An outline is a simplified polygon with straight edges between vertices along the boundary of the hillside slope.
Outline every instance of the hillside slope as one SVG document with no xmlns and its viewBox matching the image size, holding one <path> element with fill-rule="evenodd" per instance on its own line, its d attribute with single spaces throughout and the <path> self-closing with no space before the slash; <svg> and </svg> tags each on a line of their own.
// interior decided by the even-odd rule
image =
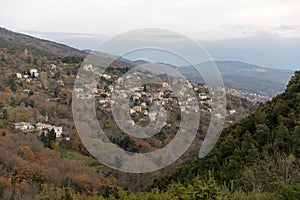
<svg viewBox="0 0 300 200">
<path fill-rule="evenodd" d="M 0 38 L 2 39 L 1 43 L 5 41 L 8 42 L 20 45 L 23 45 L 33 47 L 40 50 L 45 51 L 54 55 L 59 56 L 84 56 L 87 54 L 86 53 L 65 45 L 50 41 L 41 39 L 35 38 L 31 36 L 14 32 L 0 27 Z"/>
<path fill-rule="evenodd" d="M 300 71 L 298 71 L 291 79 L 284 93 L 279 95 L 267 103 L 260 105 L 258 109 L 252 114 L 240 122 L 224 130 L 214 150 L 205 158 L 201 160 L 195 157 L 183 165 L 179 166 L 176 170 L 165 176 L 158 178 L 154 181 L 153 187 L 165 188 L 172 182 L 190 183 L 194 177 L 199 177 L 205 180 L 211 173 L 216 179 L 217 183 L 231 189 L 233 191 L 238 191 L 242 190 L 247 192 L 256 191 L 273 192 L 277 193 L 288 187 L 293 187 L 300 182 L 300 78 Z"/>
</svg>

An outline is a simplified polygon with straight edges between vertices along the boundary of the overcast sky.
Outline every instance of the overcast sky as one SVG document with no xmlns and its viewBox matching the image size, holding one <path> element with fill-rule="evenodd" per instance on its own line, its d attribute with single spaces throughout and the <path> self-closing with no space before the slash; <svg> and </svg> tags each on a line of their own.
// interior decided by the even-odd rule
<svg viewBox="0 0 300 200">
<path fill-rule="evenodd" d="M 84 0 L 28 0 L 24 1 L 20 0 L 12 0 L 6 1 L 2 0 L 1 4 L 0 21 L 0 26 L 16 31 L 30 33 L 39 36 L 57 40 L 79 48 L 91 48 L 93 42 L 98 41 L 122 32 L 134 29 L 150 27 L 163 28 L 177 31 L 200 41 L 218 41 L 239 38 L 266 38 L 291 39 L 300 38 L 300 0 Z"/>
<path fill-rule="evenodd" d="M 1 6 L 0 21 L 1 25 L 12 29 L 49 32 L 91 33 L 94 34 L 109 35 L 142 27 L 157 27 L 170 29 L 178 31 L 200 39 L 216 39 L 249 36 L 264 33 L 277 34 L 285 37 L 300 36 L 300 11 L 300 0 L 181 0 L 72 0 L 28 0 L 24 1 L 20 0 L 1 1 Z"/>
</svg>

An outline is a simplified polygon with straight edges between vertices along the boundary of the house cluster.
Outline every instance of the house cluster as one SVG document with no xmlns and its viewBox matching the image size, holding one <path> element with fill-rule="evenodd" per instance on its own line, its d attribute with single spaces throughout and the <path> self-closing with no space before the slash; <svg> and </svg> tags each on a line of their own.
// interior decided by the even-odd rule
<svg viewBox="0 0 300 200">
<path fill-rule="evenodd" d="M 231 96 L 235 96 L 237 97 L 246 99 L 251 102 L 255 104 L 255 103 L 260 102 L 265 102 L 269 100 L 271 98 L 266 96 L 265 96 L 252 92 L 243 91 L 230 88 L 226 88 L 226 93 L 233 95 Z"/>
<path fill-rule="evenodd" d="M 130 95 L 129 113 L 133 116 L 150 116 L 152 119 L 156 117 L 148 110 L 154 105 L 163 105 L 167 110 L 171 110 L 179 106 L 182 112 L 198 112 L 198 111 L 210 113 L 212 110 L 212 100 L 209 91 L 215 92 L 202 83 L 191 83 L 181 87 L 179 92 L 184 95 L 185 100 L 180 102 L 176 96 L 172 92 L 170 85 L 181 85 L 183 84 L 178 84 L 180 80 L 175 79 L 170 79 L 167 81 L 163 81 L 161 85 L 159 86 L 142 85 L 138 87 L 128 87 L 125 85 L 136 85 L 132 81 L 136 81 L 145 78 L 145 80 L 153 78 L 153 74 L 139 71 L 132 72 L 134 77 L 131 81 L 132 75 L 129 75 L 121 77 L 97 72 L 92 65 L 87 65 L 82 68 L 86 71 L 96 73 L 101 78 L 97 86 L 84 85 L 79 88 L 75 88 L 75 93 L 78 98 L 85 98 L 90 99 L 94 94 L 99 104 L 98 105 L 103 109 L 110 110 L 111 97 L 113 92 L 117 92 L 119 96 L 125 99 Z M 193 89 L 196 95 L 197 96 L 189 96 L 188 92 L 184 91 L 188 88 Z M 234 115 L 238 112 L 235 110 L 229 110 L 226 115 Z M 198 101 L 200 106 L 191 106 L 191 102 L 195 101 Z M 218 116 L 221 118 L 223 117 L 220 113 Z"/>
<path fill-rule="evenodd" d="M 199 88 L 206 87 L 202 85 L 194 83 L 188 86 L 188 87 L 193 88 L 195 92 L 198 96 L 191 96 L 185 91 L 187 87 L 180 87 L 180 92 L 186 100 L 181 102 L 174 95 L 170 89 L 170 84 L 176 84 L 179 80 L 174 79 L 169 83 L 165 81 L 159 86 L 142 85 L 138 87 L 127 88 L 123 88 L 125 83 L 125 79 L 131 79 L 128 75 L 127 77 L 122 77 L 117 79 L 115 87 L 115 91 L 118 92 L 118 95 L 123 98 L 128 98 L 129 94 L 131 100 L 129 112 L 132 115 L 141 115 L 148 116 L 154 118 L 150 112 L 149 113 L 149 108 L 154 105 L 162 105 L 168 110 L 173 110 L 176 106 L 180 106 L 181 112 L 191 112 L 189 111 L 197 112 L 199 111 L 199 107 L 195 106 L 191 106 L 191 102 L 199 100 L 200 104 L 200 109 L 207 112 L 211 112 L 211 103 L 212 101 L 208 93 L 202 92 L 198 92 Z M 113 85 L 109 85 L 105 87 L 98 89 L 99 93 L 99 99 L 98 101 L 101 107 L 109 109 L 109 105 L 114 87 Z M 140 72 L 134 72 L 134 75 L 138 80 L 140 76 L 148 79 L 152 76 L 148 74 Z"/>
<path fill-rule="evenodd" d="M 174 105 L 178 103 L 176 98 L 174 98 L 169 90 L 163 88 L 159 89 L 155 89 L 150 87 L 146 89 L 144 88 L 146 87 L 140 86 L 142 87 L 134 88 L 133 95 L 131 96 L 131 100 L 129 112 L 132 115 L 139 115 L 141 114 L 145 116 L 149 116 L 152 119 L 154 119 L 153 113 L 149 113 L 149 108 L 154 105 L 163 105 L 168 110 L 172 110 Z M 124 97 L 126 98 L 127 94 L 121 90 L 121 94 L 122 92 Z"/>
<path fill-rule="evenodd" d="M 74 91 L 77 98 L 91 99 L 93 95 L 97 97 L 103 97 L 99 103 L 103 105 L 104 105 L 104 108 L 110 100 L 111 93 L 112 93 L 114 88 L 111 84 L 106 86 L 105 88 L 94 85 L 85 84 L 83 86 L 75 88 Z M 113 76 L 106 73 L 100 73 L 91 65 L 84 65 L 82 69 L 88 72 L 92 72 L 101 80 L 111 82 L 115 81 L 118 77 L 115 75 L 113 75 Z M 79 79 L 80 77 L 79 78 L 78 74 L 76 78 Z"/>
<path fill-rule="evenodd" d="M 39 73 L 37 69 L 30 69 L 29 71 L 23 73 L 23 74 L 21 73 L 17 73 L 15 74 L 17 79 L 24 79 L 28 82 L 31 82 L 32 80 L 33 79 L 39 77 Z"/>
<path fill-rule="evenodd" d="M 50 124 L 46 124 L 39 122 L 34 124 L 27 122 L 19 122 L 14 124 L 16 130 L 19 130 L 23 132 L 39 131 L 40 133 L 44 132 L 45 133 L 49 133 L 47 132 L 53 130 L 55 133 L 57 138 L 62 136 L 63 132 L 63 127 L 58 127 Z"/>
</svg>

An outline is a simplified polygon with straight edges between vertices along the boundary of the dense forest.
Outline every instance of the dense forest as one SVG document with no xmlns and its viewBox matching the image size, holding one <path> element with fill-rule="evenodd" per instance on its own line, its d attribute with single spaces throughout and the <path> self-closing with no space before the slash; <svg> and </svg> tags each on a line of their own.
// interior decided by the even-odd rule
<svg viewBox="0 0 300 200">
<path fill-rule="evenodd" d="M 211 177 L 214 177 L 217 186 L 225 188 L 232 193 L 237 192 L 263 194 L 254 198 L 266 199 L 267 198 L 299 199 L 300 197 L 300 159 L 300 73 L 298 70 L 290 81 L 285 92 L 279 95 L 269 102 L 260 105 L 256 111 L 240 122 L 225 129 L 214 150 L 205 158 L 201 160 L 195 157 L 167 175 L 156 179 L 151 187 L 158 188 L 163 191 L 167 191 L 170 184 L 175 182 L 179 182 L 185 185 L 189 185 L 195 177 L 204 181 L 209 181 Z"/>
</svg>

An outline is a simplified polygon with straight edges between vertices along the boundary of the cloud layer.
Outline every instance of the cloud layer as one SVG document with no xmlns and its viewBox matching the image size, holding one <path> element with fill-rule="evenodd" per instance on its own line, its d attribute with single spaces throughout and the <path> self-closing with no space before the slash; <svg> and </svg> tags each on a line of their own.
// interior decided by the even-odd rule
<svg viewBox="0 0 300 200">
<path fill-rule="evenodd" d="M 85 1 L 73 0 L 56 1 L 54 0 L 31 0 L 25 1 L 12 0 L 1 2 L 0 25 L 15 30 L 32 30 L 48 32 L 66 32 L 99 34 L 109 36 L 122 32 L 138 28 L 153 27 L 175 30 L 199 39 L 217 39 L 239 37 L 247 37 L 252 36 L 261 32 L 266 32 L 279 35 L 283 37 L 291 37 L 300 36 L 299 26 L 300 12 L 300 2 L 296 0 L 251 0 L 241 0 L 237 1 L 233 0 L 211 0 L 207 1 L 189 0 L 185 1 L 179 0 L 174 0 L 170 1 L 164 0 L 89 0 Z"/>
</svg>

